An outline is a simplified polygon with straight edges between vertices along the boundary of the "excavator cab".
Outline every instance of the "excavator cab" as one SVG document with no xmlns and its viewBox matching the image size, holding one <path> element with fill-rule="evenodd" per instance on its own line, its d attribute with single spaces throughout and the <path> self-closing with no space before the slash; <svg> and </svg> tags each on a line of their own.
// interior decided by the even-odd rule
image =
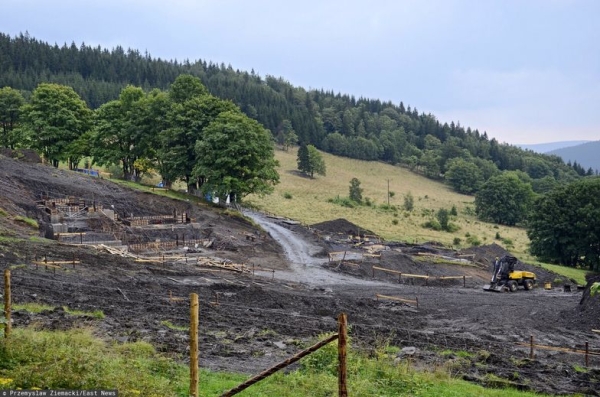
<svg viewBox="0 0 600 397">
<path fill-rule="evenodd" d="M 515 256 L 505 255 L 501 258 L 495 258 L 493 273 L 490 284 L 486 285 L 482 288 L 486 291 L 499 292 L 503 292 L 507 291 L 514 292 L 521 286 L 526 290 L 531 290 L 536 284 L 536 277 L 535 273 L 527 271 L 515 270 L 515 266 L 519 261 Z"/>
</svg>

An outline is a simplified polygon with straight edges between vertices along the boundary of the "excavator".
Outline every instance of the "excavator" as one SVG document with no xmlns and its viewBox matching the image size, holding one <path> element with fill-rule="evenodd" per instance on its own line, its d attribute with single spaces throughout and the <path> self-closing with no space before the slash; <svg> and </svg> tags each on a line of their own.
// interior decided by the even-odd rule
<svg viewBox="0 0 600 397">
<path fill-rule="evenodd" d="M 483 291 L 502 292 L 507 292 L 505 291 L 515 292 L 521 285 L 525 290 L 529 290 L 533 289 L 537 282 L 535 273 L 527 271 L 514 270 L 515 265 L 519 262 L 515 256 L 505 255 L 500 258 L 496 258 L 494 265 L 494 269 L 491 282 L 483 287 Z"/>
</svg>

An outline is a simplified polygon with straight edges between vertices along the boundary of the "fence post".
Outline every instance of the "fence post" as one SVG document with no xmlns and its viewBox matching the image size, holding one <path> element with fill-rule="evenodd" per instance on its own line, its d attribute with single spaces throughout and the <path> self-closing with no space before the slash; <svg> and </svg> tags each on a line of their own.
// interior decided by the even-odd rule
<svg viewBox="0 0 600 397">
<path fill-rule="evenodd" d="M 12 326 L 11 321 L 11 293 L 10 274 L 10 270 L 5 268 L 4 275 L 4 311 L 6 323 L 4 327 L 4 334 L 5 338 L 8 338 L 10 334 Z"/>
<path fill-rule="evenodd" d="M 466 278 L 463 274 L 463 286 L 465 289 L 466 285 Z"/>
<path fill-rule="evenodd" d="M 339 397 L 348 397 L 347 384 L 347 378 L 346 357 L 347 349 L 346 351 L 347 343 L 347 318 L 345 313 L 341 313 L 338 317 L 338 359 L 339 363 L 338 368 L 338 385 Z"/>
<path fill-rule="evenodd" d="M 198 295 L 195 293 L 191 293 L 190 296 L 190 387 L 189 394 L 193 397 L 198 397 L 198 333 L 199 311 Z"/>
<path fill-rule="evenodd" d="M 534 358 L 534 339 L 533 335 L 530 335 L 530 357 L 529 357 L 532 361 Z"/>
<path fill-rule="evenodd" d="M 585 366 L 588 367 L 589 367 L 589 344 L 586 340 L 585 345 Z"/>
</svg>

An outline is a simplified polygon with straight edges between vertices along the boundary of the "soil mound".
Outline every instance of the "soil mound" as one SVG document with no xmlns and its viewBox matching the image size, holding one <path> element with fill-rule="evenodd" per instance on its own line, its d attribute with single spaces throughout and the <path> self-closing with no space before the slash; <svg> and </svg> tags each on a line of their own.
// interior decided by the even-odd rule
<svg viewBox="0 0 600 397">
<path fill-rule="evenodd" d="M 595 282 L 600 282 L 600 273 L 592 276 L 587 276 L 587 284 L 581 299 L 578 309 L 574 314 L 574 320 L 576 320 L 578 324 L 584 328 L 596 329 L 600 328 L 600 294 L 597 293 L 591 297 L 590 288 Z"/>
<path fill-rule="evenodd" d="M 367 235 L 374 236 L 375 233 L 369 230 L 363 228 L 343 218 L 318 223 L 310 226 L 313 228 L 326 233 L 340 234 L 357 235 L 363 237 Z"/>
</svg>

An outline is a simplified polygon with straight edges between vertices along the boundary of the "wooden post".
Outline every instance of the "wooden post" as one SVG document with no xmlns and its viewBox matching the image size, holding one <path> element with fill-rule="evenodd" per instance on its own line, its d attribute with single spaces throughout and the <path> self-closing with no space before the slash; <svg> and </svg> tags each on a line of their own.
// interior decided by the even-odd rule
<svg viewBox="0 0 600 397">
<path fill-rule="evenodd" d="M 4 337 L 8 338 L 10 334 L 12 326 L 11 321 L 11 293 L 10 274 L 10 270 L 5 268 L 4 275 L 4 311 L 5 319 L 6 323 L 4 327 Z"/>
<path fill-rule="evenodd" d="M 463 287 L 466 287 L 466 278 L 463 274 Z"/>
<path fill-rule="evenodd" d="M 347 337 L 347 318 L 345 313 L 341 313 L 338 317 L 338 387 L 339 397 L 348 397 L 347 384 L 346 357 Z"/>
<path fill-rule="evenodd" d="M 372 268 L 372 278 L 374 278 L 375 270 L 373 265 Z"/>
<path fill-rule="evenodd" d="M 530 337 L 530 360 L 533 360 L 534 358 L 534 338 L 532 334 Z"/>
<path fill-rule="evenodd" d="M 82 238 L 83 234 L 84 233 L 80 232 L 80 244 L 84 243 L 83 242 L 83 236 Z"/>
<path fill-rule="evenodd" d="M 416 306 L 418 309 L 419 306 L 418 301 L 418 297 L 415 297 Z"/>
<path fill-rule="evenodd" d="M 75 267 L 75 254 L 73 254 L 72 259 L 72 265 L 74 269 Z"/>
<path fill-rule="evenodd" d="M 589 344 L 586 340 L 585 345 L 585 366 L 588 367 L 589 367 Z"/>
<path fill-rule="evenodd" d="M 199 312 L 199 308 L 198 295 L 195 293 L 191 293 L 190 296 L 190 386 L 189 395 L 193 397 L 198 397 L 198 334 Z"/>
</svg>

